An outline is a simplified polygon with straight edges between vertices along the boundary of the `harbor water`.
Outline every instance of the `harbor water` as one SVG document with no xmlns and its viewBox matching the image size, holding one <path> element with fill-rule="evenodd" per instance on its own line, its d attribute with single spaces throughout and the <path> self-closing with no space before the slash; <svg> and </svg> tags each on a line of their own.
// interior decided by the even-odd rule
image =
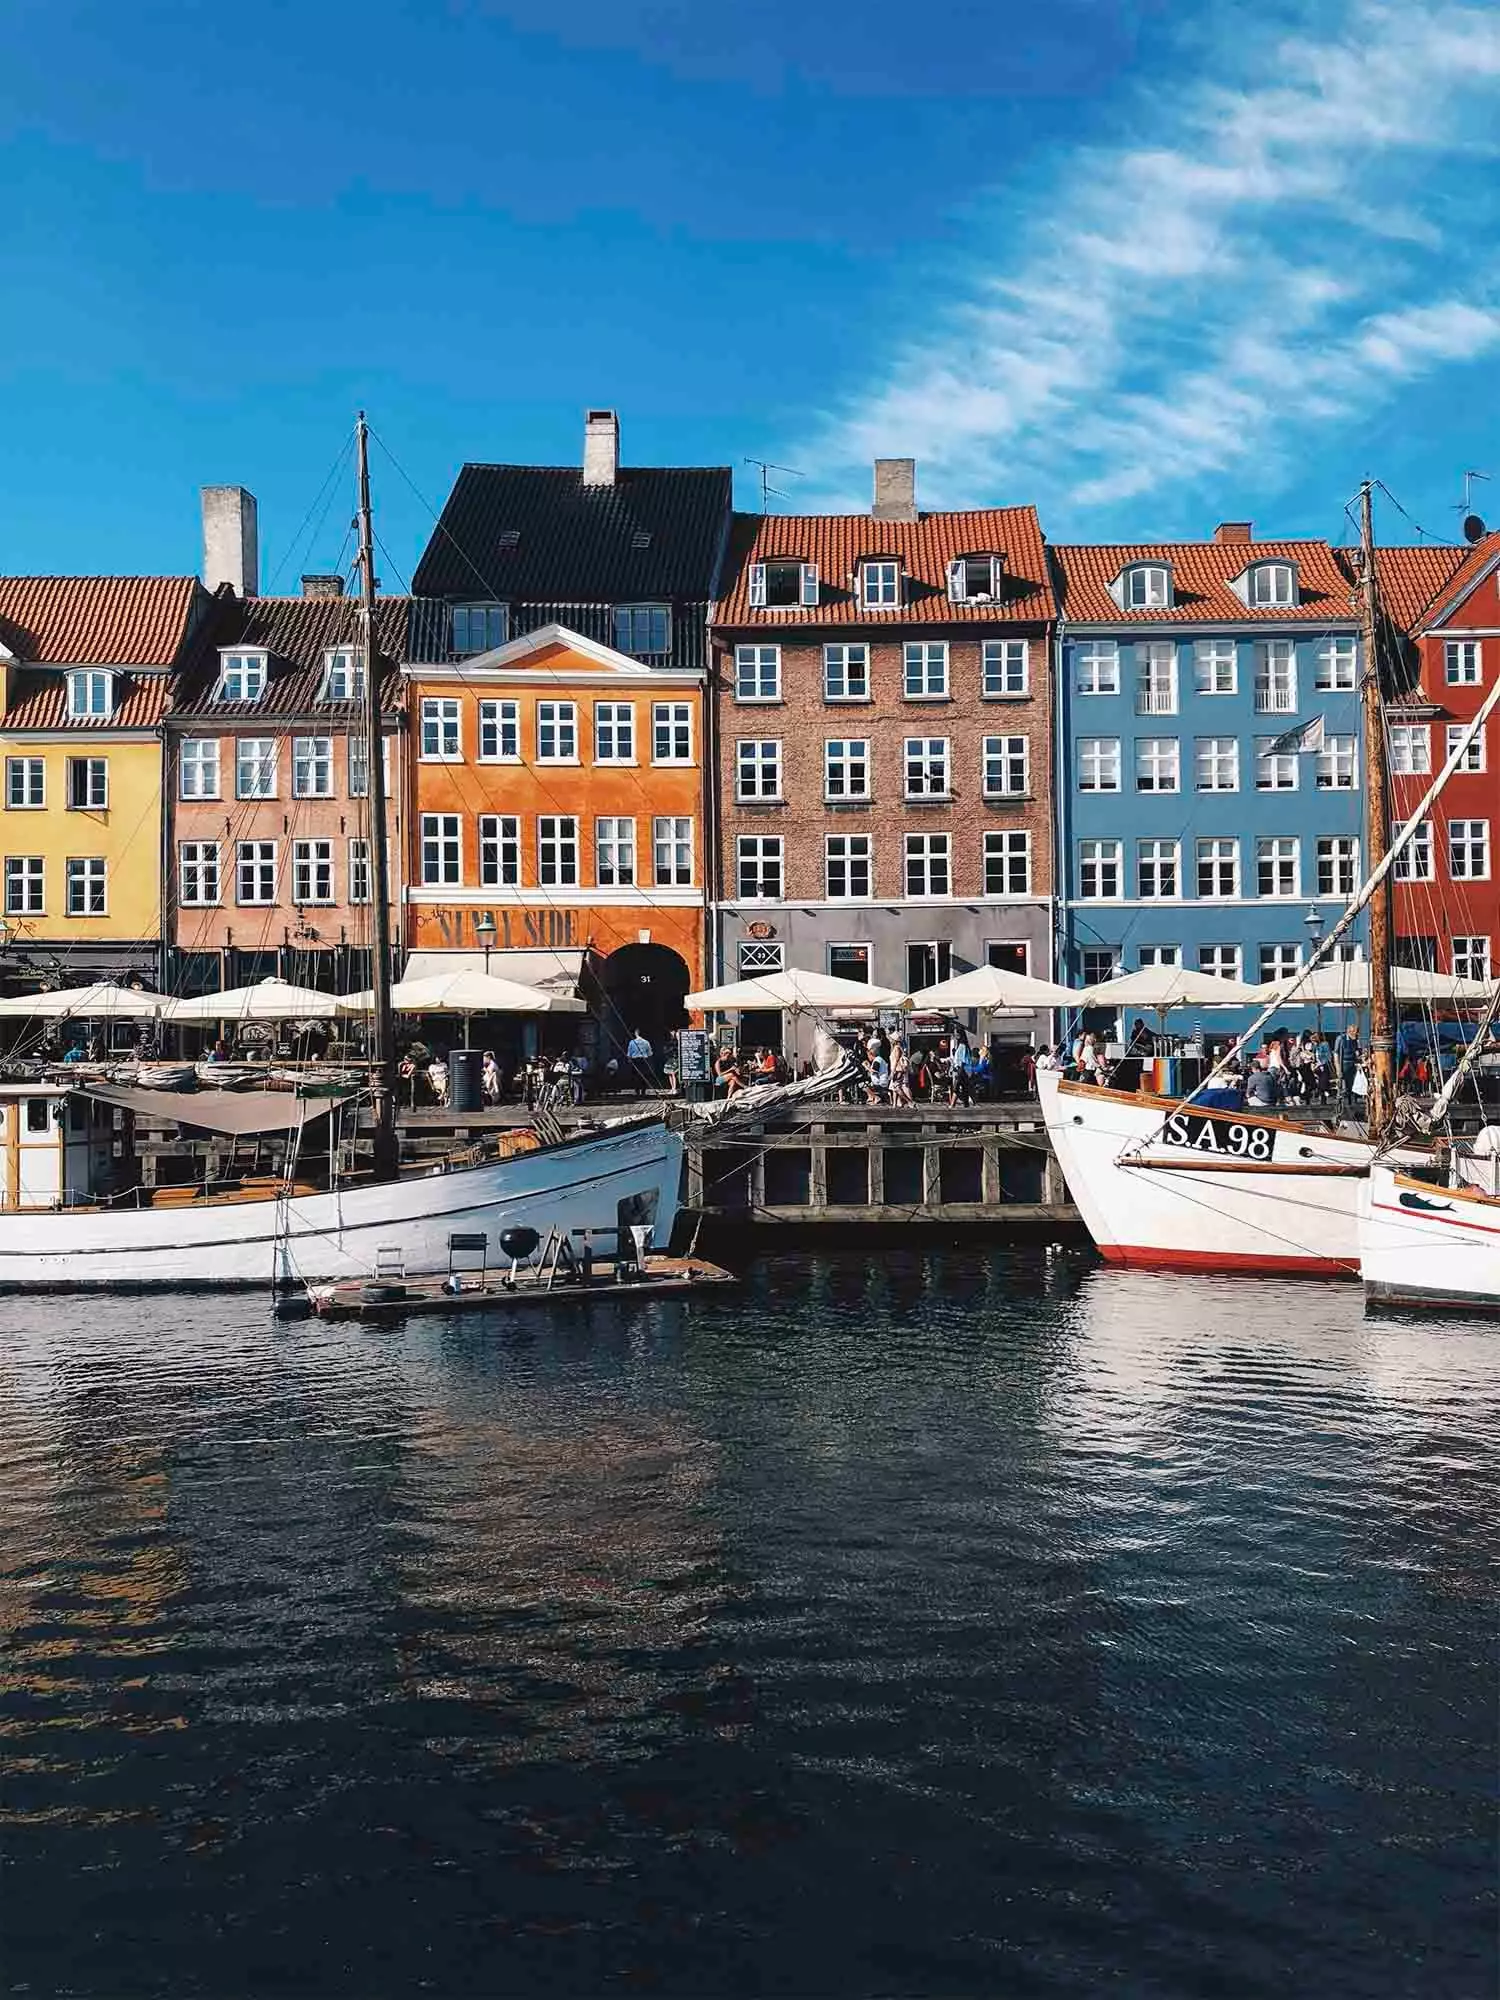
<svg viewBox="0 0 1500 2000">
<path fill-rule="evenodd" d="M 632 1993 L 1487 1997 L 1495 1991 L 1496 1554 L 1500 1549 L 1500 1330 L 1465 1322 L 1364 1318 L 1358 1287 L 1162 1277 L 1101 1269 L 1084 1250 L 1036 1247 L 765 1258 L 737 1292 L 678 1303 L 610 1299 L 504 1320 L 418 1316 L 392 1327 L 273 1323 L 261 1298 L 0 1303 L 0 1624 L 0 1963 L 6 1993 L 91 1995 Z"/>
</svg>

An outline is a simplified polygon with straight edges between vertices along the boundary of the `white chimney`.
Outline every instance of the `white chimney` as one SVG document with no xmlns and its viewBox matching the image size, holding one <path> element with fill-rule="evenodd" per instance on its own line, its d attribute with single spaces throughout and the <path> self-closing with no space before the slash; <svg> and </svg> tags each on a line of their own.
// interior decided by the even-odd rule
<svg viewBox="0 0 1500 2000">
<path fill-rule="evenodd" d="M 587 411 L 586 419 L 582 478 L 585 486 L 611 486 L 616 483 L 619 463 L 619 423 L 617 413 L 611 410 L 595 409 Z"/>
<path fill-rule="evenodd" d="M 915 460 L 911 458 L 879 458 L 874 461 L 874 499 L 872 514 L 874 519 L 898 522 L 915 522 L 918 518 L 915 497 Z"/>
<path fill-rule="evenodd" d="M 240 486 L 206 486 L 201 489 L 203 544 L 203 581 L 210 591 L 228 582 L 239 597 L 258 596 L 258 512 L 255 497 Z"/>
</svg>

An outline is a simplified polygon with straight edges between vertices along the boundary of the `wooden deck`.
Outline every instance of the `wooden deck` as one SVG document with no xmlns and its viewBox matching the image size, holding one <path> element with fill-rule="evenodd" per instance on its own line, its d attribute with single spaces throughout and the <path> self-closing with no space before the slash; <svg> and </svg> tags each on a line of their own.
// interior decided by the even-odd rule
<svg viewBox="0 0 1500 2000">
<path fill-rule="evenodd" d="M 674 1297 L 731 1286 L 739 1281 L 727 1270 L 699 1258 L 649 1255 L 639 1276 L 619 1281 L 612 1260 L 596 1260 L 589 1282 L 560 1275 L 552 1281 L 524 1268 L 513 1287 L 501 1273 L 464 1274 L 455 1281 L 443 1276 L 365 1279 L 311 1287 L 308 1294 L 314 1311 L 324 1318 L 388 1320 L 416 1312 L 508 1311 L 531 1305 L 570 1306 Z"/>
</svg>

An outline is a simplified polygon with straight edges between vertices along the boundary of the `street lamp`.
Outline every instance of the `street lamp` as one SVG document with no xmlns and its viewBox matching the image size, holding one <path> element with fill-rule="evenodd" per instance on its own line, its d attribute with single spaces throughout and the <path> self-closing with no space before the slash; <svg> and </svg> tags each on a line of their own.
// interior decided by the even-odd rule
<svg viewBox="0 0 1500 2000">
<path fill-rule="evenodd" d="M 1310 902 L 1303 921 L 1308 934 L 1310 958 L 1316 956 L 1325 926 L 1325 918 L 1317 904 Z M 1321 1001 L 1318 997 L 1315 1001 L 1317 1035 L 1320 1043 L 1322 1039 Z"/>
<path fill-rule="evenodd" d="M 475 920 L 475 931 L 484 951 L 484 970 L 488 976 L 490 955 L 497 935 L 497 927 L 493 916 L 488 912 L 484 912 Z"/>
</svg>

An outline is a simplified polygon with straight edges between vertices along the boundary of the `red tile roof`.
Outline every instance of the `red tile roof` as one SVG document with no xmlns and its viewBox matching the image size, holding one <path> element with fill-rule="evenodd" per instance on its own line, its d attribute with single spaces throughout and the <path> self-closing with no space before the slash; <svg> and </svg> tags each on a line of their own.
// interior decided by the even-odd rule
<svg viewBox="0 0 1500 2000">
<path fill-rule="evenodd" d="M 1420 624 L 1414 620 L 1409 630 L 1419 631 L 1436 622 L 1438 615 L 1468 590 L 1500 553 L 1500 530 L 1485 536 L 1474 545 L 1437 550 L 1415 549 L 1400 553 L 1424 556 L 1441 556 L 1447 559 L 1447 570 L 1438 576 L 1434 586 L 1418 608 L 1421 617 Z M 1382 552 L 1377 557 L 1377 573 L 1384 583 Z"/>
<path fill-rule="evenodd" d="M 69 714 L 67 678 L 63 672 L 26 672 L 15 673 L 11 683 L 10 699 L 0 720 L 0 735 L 15 731 L 69 729 L 84 732 L 154 729 L 171 705 L 174 677 L 166 671 L 116 674 L 115 709 L 109 717 L 76 717 Z"/>
<path fill-rule="evenodd" d="M 1249 542 L 1204 542 L 1146 545 L 1073 545 L 1053 549 L 1062 576 L 1063 614 L 1074 624 L 1312 623 L 1327 624 L 1352 622 L 1358 616 L 1351 579 L 1340 567 L 1331 545 L 1320 541 L 1257 541 Z M 1269 559 L 1289 560 L 1297 565 L 1300 603 L 1290 606 L 1248 607 L 1228 586 L 1252 564 Z M 1168 607 L 1120 609 L 1108 588 L 1128 565 L 1142 562 L 1166 563 L 1171 566 L 1174 602 Z"/>
<path fill-rule="evenodd" d="M 0 642 L 24 665 L 131 667 L 165 667 L 173 664 L 186 634 L 199 585 L 194 577 L 0 576 Z"/>
<path fill-rule="evenodd" d="M 1055 617 L 1056 608 L 1046 551 L 1035 508 L 1022 506 L 957 512 L 923 513 L 914 523 L 877 520 L 868 515 L 735 515 L 726 572 L 730 582 L 715 611 L 719 626 L 766 628 L 922 623 L 959 624 L 1035 623 Z M 752 608 L 749 599 L 750 565 L 779 557 L 817 564 L 821 592 L 817 607 Z M 947 594 L 947 567 L 959 555 L 999 555 L 1004 559 L 1005 595 L 995 603 L 952 603 Z M 906 576 L 905 601 L 898 610 L 866 610 L 854 590 L 855 571 L 863 557 L 899 557 Z"/>
<path fill-rule="evenodd" d="M 1412 637 L 1422 629 L 1422 615 L 1436 595 L 1448 596 L 1447 586 L 1468 553 L 1464 548 L 1430 545 L 1389 545 L 1376 548 L 1376 574 L 1381 603 L 1392 626 Z M 1359 559 L 1357 550 L 1342 551 L 1344 565 L 1353 581 L 1359 580 Z"/>
</svg>

